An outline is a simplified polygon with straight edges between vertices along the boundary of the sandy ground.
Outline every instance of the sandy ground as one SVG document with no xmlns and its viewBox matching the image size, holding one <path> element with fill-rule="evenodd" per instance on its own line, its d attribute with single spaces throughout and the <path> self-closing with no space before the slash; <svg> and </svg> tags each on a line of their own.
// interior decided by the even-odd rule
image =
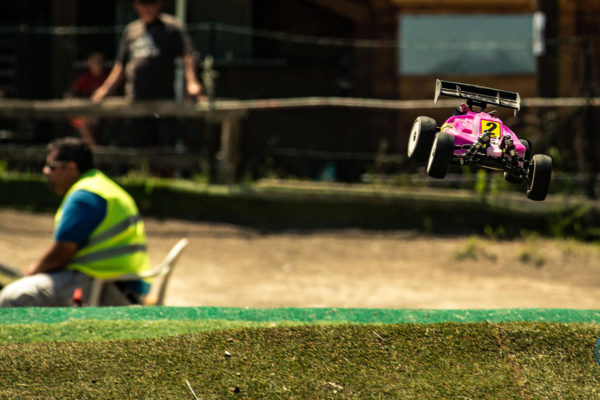
<svg viewBox="0 0 600 400">
<path fill-rule="evenodd" d="M 167 306 L 301 307 L 474 308 L 550 307 L 595 309 L 600 307 L 600 246 L 567 240 L 550 240 L 534 236 L 518 241 L 498 241 L 481 237 L 436 237 L 408 231 L 387 232 L 355 230 L 263 233 L 239 226 L 195 223 L 185 221 L 146 219 L 150 256 L 153 263 L 157 264 L 180 237 L 188 237 L 190 242 L 175 269 L 167 293 Z M 53 219 L 50 214 L 34 214 L 10 210 L 0 210 L 0 263 L 23 269 L 40 255 L 51 242 Z"/>
</svg>

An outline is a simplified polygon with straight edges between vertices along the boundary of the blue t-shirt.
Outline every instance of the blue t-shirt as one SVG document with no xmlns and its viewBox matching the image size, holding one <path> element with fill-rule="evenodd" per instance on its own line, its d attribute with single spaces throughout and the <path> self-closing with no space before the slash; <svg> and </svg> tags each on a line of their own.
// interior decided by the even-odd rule
<svg viewBox="0 0 600 400">
<path fill-rule="evenodd" d="M 54 241 L 73 242 L 77 244 L 79 248 L 83 247 L 87 242 L 92 233 L 99 225 L 106 216 L 107 202 L 104 198 L 94 193 L 84 190 L 78 190 L 69 195 L 63 206 L 63 215 L 54 233 Z M 118 286 L 123 290 L 128 289 L 136 293 L 145 294 L 149 292 L 150 286 L 147 282 L 141 281 L 128 281 L 126 282 L 118 282 Z"/>
<path fill-rule="evenodd" d="M 91 234 L 99 225 L 105 217 L 107 204 L 106 200 L 98 195 L 85 190 L 77 190 L 67 198 L 63 207 L 63 215 L 54 233 L 54 237 L 55 241 L 73 242 L 77 244 L 80 248 L 84 246 L 88 240 Z"/>
</svg>

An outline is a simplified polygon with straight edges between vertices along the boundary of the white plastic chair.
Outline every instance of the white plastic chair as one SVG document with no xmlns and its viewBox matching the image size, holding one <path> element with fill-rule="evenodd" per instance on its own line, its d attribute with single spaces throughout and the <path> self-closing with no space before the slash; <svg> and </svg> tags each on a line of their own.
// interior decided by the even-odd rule
<svg viewBox="0 0 600 400">
<path fill-rule="evenodd" d="M 141 280 L 149 278 L 161 278 L 158 284 L 158 293 L 156 297 L 156 302 L 152 305 L 163 305 L 167 285 L 174 267 L 182 252 L 189 243 L 188 238 L 182 238 L 172 248 L 163 261 L 156 268 L 137 274 L 126 274 L 108 279 L 96 278 L 92 283 L 87 303 L 88 306 L 98 306 L 104 285 L 106 283 L 118 281 L 132 281 Z"/>
</svg>

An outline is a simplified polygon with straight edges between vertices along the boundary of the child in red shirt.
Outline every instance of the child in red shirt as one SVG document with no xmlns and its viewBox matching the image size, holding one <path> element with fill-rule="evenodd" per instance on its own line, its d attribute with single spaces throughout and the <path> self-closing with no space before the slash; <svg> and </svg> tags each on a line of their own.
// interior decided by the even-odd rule
<svg viewBox="0 0 600 400">
<path fill-rule="evenodd" d="M 73 97 L 84 98 L 90 98 L 96 89 L 102 85 L 108 75 L 104 66 L 104 56 L 100 53 L 96 52 L 91 54 L 87 59 L 87 64 L 88 70 L 79 75 L 74 83 L 71 87 L 69 95 Z M 81 118 L 75 118 L 70 121 L 72 126 L 79 130 L 82 138 L 92 148 L 96 146 L 99 138 L 98 131 L 99 123 L 96 118 L 83 117 Z"/>
</svg>

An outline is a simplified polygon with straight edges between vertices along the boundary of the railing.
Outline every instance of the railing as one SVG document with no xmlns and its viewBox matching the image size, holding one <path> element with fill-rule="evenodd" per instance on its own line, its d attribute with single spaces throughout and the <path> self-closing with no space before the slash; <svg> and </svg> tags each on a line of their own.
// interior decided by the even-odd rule
<svg viewBox="0 0 600 400">
<path fill-rule="evenodd" d="M 167 101 L 133 102 L 123 98 L 109 98 L 98 104 L 85 99 L 37 100 L 0 99 L 0 118 L 15 119 L 21 118 L 62 119 L 85 116 L 102 117 L 137 118 L 153 116 L 158 117 L 179 117 L 203 119 L 221 124 L 221 148 L 218 154 L 217 165 L 217 177 L 220 182 L 232 182 L 239 157 L 240 120 L 253 110 L 266 110 L 328 107 L 347 108 L 361 108 L 395 110 L 439 109 L 456 107 L 457 100 L 443 99 L 435 103 L 431 100 L 403 100 L 333 97 L 306 97 L 304 98 L 288 98 L 233 100 L 219 100 L 199 102 L 179 102 Z M 522 109 L 531 108 L 566 108 L 600 107 L 600 97 L 593 98 L 526 98 L 522 100 Z M 194 156 L 172 154 L 165 157 L 185 159 Z M 141 152 L 136 154 L 141 158 L 153 156 L 149 153 Z M 120 154 L 121 158 L 131 158 L 131 154 Z M 11 148 L 7 152 L 17 154 L 15 149 Z M 6 156 L 6 152 L 0 151 L 0 156 Z"/>
<path fill-rule="evenodd" d="M 201 102 L 145 101 L 134 102 L 121 98 L 110 98 L 100 103 L 94 103 L 88 100 L 80 99 L 50 100 L 34 100 L 0 99 L 0 118 L 62 118 L 82 116 L 107 117 L 126 117 L 130 118 L 154 116 L 169 117 L 210 118 L 219 121 L 230 118 L 243 117 L 248 111 L 291 108 L 333 107 L 407 110 L 420 109 L 440 109 L 453 107 L 457 104 L 456 100 L 449 99 L 439 100 L 436 104 L 431 100 L 398 100 L 340 97 L 305 97 L 298 98 L 251 99 L 247 100 L 220 100 Z M 592 98 L 526 98 L 522 100 L 522 108 L 567 107 L 600 107 L 600 97 Z"/>
</svg>

